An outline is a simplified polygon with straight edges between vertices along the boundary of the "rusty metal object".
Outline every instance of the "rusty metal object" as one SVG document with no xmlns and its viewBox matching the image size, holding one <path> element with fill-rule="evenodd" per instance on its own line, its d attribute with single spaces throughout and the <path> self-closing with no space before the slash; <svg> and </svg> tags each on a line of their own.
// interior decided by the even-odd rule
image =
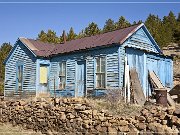
<svg viewBox="0 0 180 135">
<path fill-rule="evenodd" d="M 160 105 L 167 106 L 167 90 L 163 89 L 155 89 L 156 95 L 156 104 Z"/>
</svg>

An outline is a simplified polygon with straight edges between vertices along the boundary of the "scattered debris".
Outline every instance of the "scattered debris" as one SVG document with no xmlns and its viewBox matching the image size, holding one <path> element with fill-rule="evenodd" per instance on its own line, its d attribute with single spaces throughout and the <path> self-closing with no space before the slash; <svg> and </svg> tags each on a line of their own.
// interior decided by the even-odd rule
<svg viewBox="0 0 180 135">
<path fill-rule="evenodd" d="M 135 103 L 140 105 L 144 105 L 144 104 L 146 100 L 144 95 L 143 90 L 141 86 L 140 81 L 138 77 L 138 73 L 137 73 L 136 69 L 131 69 L 130 72 L 130 77 L 131 87 L 130 85 L 132 95 L 134 102 Z"/>
<path fill-rule="evenodd" d="M 174 88 L 169 91 L 169 93 L 171 96 L 175 96 L 175 99 L 174 100 L 179 103 L 180 103 L 180 84 L 177 84 Z"/>
<path fill-rule="evenodd" d="M 156 72 L 149 72 L 150 81 L 154 90 L 157 89 L 159 89 L 166 90 L 166 89 L 162 84 L 160 80 L 156 74 L 154 73 Z M 167 99 L 168 103 L 170 106 L 175 107 L 175 102 L 174 101 L 169 94 L 168 92 L 167 95 Z"/>
</svg>

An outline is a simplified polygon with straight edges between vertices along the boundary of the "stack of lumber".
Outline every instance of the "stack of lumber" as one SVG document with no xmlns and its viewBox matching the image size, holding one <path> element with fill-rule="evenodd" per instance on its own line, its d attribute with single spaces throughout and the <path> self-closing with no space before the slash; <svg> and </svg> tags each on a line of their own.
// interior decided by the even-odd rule
<svg viewBox="0 0 180 135">
<path fill-rule="evenodd" d="M 150 81 L 152 85 L 152 86 L 154 89 L 155 90 L 156 89 L 167 90 L 162 84 L 160 80 L 157 75 L 156 75 L 154 71 L 150 71 L 149 74 Z M 175 103 L 173 99 L 171 97 L 169 93 L 167 93 L 167 100 L 169 105 L 173 107 L 175 107 Z"/>
<path fill-rule="evenodd" d="M 133 97 L 134 103 L 141 105 L 144 105 L 145 101 L 146 101 L 143 91 L 140 81 L 138 77 L 138 73 L 137 73 L 136 69 L 131 69 L 130 72 L 130 77 L 131 87 L 130 85 L 132 95 Z"/>
</svg>

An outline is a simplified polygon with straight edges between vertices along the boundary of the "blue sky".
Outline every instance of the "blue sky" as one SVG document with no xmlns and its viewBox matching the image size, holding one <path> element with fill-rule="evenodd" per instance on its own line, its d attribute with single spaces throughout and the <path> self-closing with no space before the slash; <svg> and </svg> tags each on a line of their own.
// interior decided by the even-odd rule
<svg viewBox="0 0 180 135">
<path fill-rule="evenodd" d="M 38 34 L 41 30 L 46 30 L 51 29 L 56 31 L 57 35 L 61 35 L 63 30 L 69 31 L 70 27 L 73 27 L 76 33 L 80 32 L 84 28 L 91 22 L 95 22 L 102 28 L 106 20 L 110 18 L 116 21 L 121 15 L 131 22 L 139 20 L 145 20 L 150 13 L 158 15 L 161 18 L 169 13 L 170 10 L 174 12 L 176 17 L 180 11 L 180 3 L 94 3 L 89 4 L 83 3 L 35 3 L 4 3 L 0 0 L 0 45 L 4 42 L 11 42 L 11 44 L 14 44 L 18 37 L 36 38 Z M 3 2 L 16 2 L 16 0 L 7 0 Z M 29 0 L 29 2 L 35 2 L 38 0 Z M 99 0 L 99 2 L 107 2 L 104 0 Z M 158 2 L 169 2 L 165 0 L 163 0 Z M 151 0 L 151 2 L 157 2 L 159 1 Z M 24 0 L 19 0 L 17 2 L 21 2 Z M 47 0 L 43 0 L 44 2 L 48 2 Z M 114 0 L 112 1 L 116 2 L 119 0 Z M 138 2 L 144 1 L 142 0 L 138 0 Z M 53 0 L 55 2 L 59 0 Z M 128 0 L 134 2 L 136 1 L 130 0 Z M 176 0 L 171 0 L 171 2 L 174 1 Z M 70 2 L 74 2 L 73 0 Z M 79 0 L 79 2 L 83 0 Z"/>
</svg>

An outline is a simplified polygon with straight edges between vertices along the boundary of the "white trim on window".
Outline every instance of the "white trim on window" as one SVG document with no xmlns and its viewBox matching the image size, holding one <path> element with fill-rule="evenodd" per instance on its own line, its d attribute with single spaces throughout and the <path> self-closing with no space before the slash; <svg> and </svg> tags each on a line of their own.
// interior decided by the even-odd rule
<svg viewBox="0 0 180 135">
<path fill-rule="evenodd" d="M 60 90 L 61 90 L 65 89 L 66 85 L 66 63 L 67 62 L 63 61 L 59 63 L 59 74 L 58 72 L 59 80 L 59 84 L 58 85 L 60 86 L 58 86 Z"/>
<path fill-rule="evenodd" d="M 105 89 L 106 87 L 106 57 L 104 56 L 105 57 L 100 56 L 102 57 L 97 57 L 96 60 L 96 64 L 95 69 L 96 67 L 96 74 L 95 72 L 96 78 L 95 76 L 96 82 L 96 89 Z"/>
</svg>

